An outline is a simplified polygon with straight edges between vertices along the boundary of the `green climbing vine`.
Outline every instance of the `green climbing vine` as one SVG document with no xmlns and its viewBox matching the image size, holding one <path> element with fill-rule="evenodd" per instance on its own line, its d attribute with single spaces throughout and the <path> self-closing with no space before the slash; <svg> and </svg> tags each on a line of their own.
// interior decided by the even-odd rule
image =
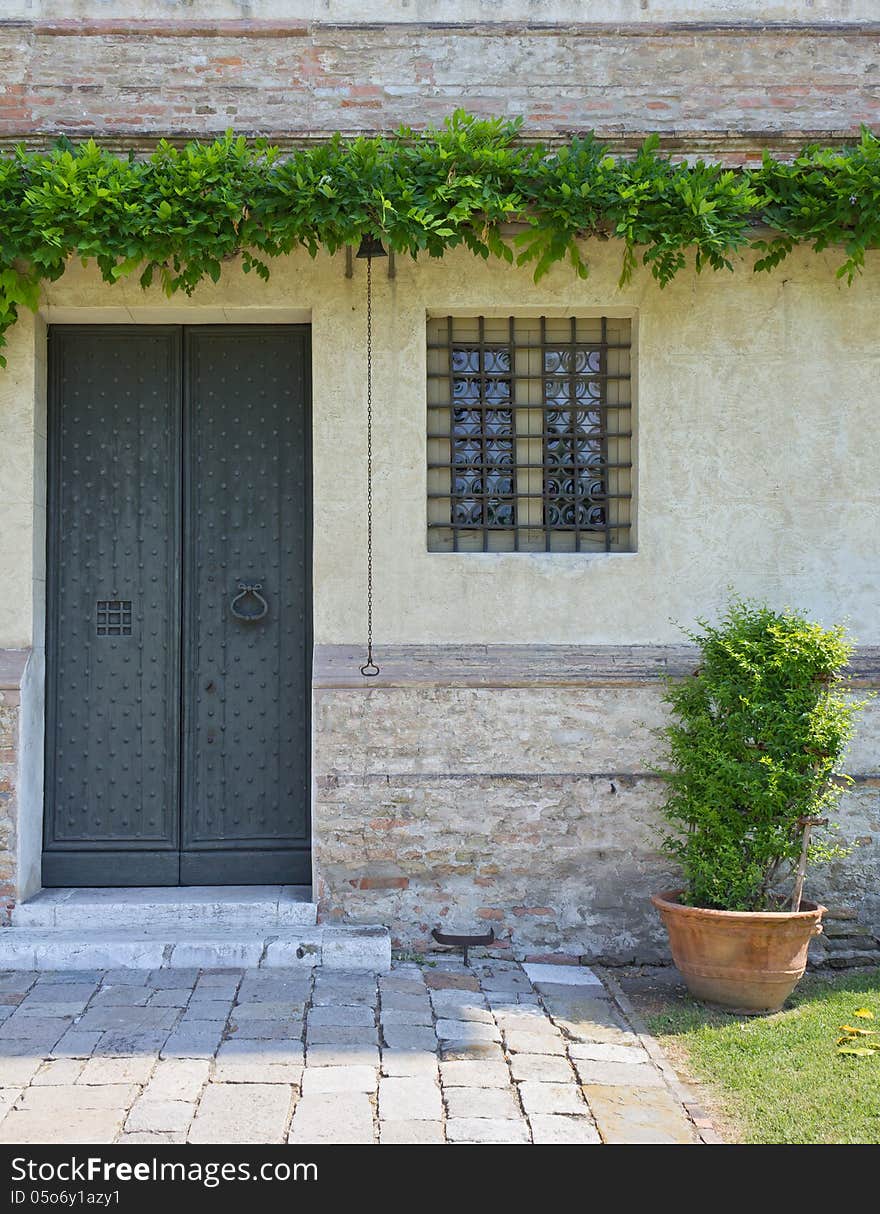
<svg viewBox="0 0 880 1214">
<path fill-rule="evenodd" d="M 63 139 L 49 152 L 17 151 L 0 159 L 0 341 L 22 306 L 36 308 L 42 283 L 58 279 L 72 257 L 95 262 L 108 283 L 134 273 L 145 288 L 157 279 L 168 295 L 191 291 L 206 277 L 217 282 L 224 262 L 240 257 L 243 270 L 269 278 L 268 261 L 302 245 L 314 256 L 321 247 L 333 252 L 371 232 L 400 254 L 438 256 L 462 244 L 474 254 L 532 266 L 536 280 L 563 258 L 586 277 L 583 240 L 617 238 L 624 243 L 621 282 L 628 280 L 641 261 L 663 287 L 693 258 L 696 268 L 731 269 L 731 255 L 750 247 L 759 251 L 755 270 L 772 270 L 801 242 L 820 251 L 833 244 L 843 251 L 838 275 L 850 281 L 862 270 L 866 251 L 880 245 L 880 140 L 865 129 L 858 144 L 838 150 L 809 147 L 791 164 L 766 156 L 759 168 L 733 170 L 713 163 L 675 163 L 659 152 L 659 139 L 651 136 L 633 158 L 616 157 L 591 135 L 551 148 L 523 143 L 518 121 L 477 119 L 459 110 L 439 129 L 348 140 L 340 138 L 283 155 L 267 143 L 229 134 L 211 143 L 193 142 L 179 149 L 163 141 L 149 157 L 119 157 L 90 140 L 76 146 Z M 503 226 L 515 220 L 524 226 L 516 236 L 505 236 Z M 756 223 L 773 230 L 758 240 Z"/>
</svg>

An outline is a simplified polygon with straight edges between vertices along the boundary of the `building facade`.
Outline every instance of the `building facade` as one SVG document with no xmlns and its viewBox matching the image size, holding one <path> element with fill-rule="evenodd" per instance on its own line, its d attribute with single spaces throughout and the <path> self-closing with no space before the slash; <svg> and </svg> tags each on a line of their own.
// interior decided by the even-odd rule
<svg viewBox="0 0 880 1214">
<path fill-rule="evenodd" d="M 356 258 L 300 253 L 273 262 L 267 284 L 232 267 L 186 300 L 124 280 L 110 288 L 92 268 L 72 265 L 9 334 L 8 369 L 0 373 L 2 846 L 0 877 L 8 910 L 45 886 L 310 883 L 324 920 L 388 925 L 397 948 L 428 948 L 431 930 L 495 930 L 498 947 L 523 955 L 558 951 L 615 961 L 656 959 L 666 948 L 647 896 L 675 878 L 659 851 L 657 754 L 664 676 L 694 669 L 681 629 L 717 612 L 731 590 L 850 625 L 859 686 L 880 684 L 880 502 L 876 471 L 879 259 L 849 288 L 836 278 L 837 252 L 796 252 L 776 276 L 752 275 L 747 254 L 731 275 L 682 274 L 662 292 L 644 270 L 619 289 L 620 249 L 614 241 L 587 246 L 588 280 L 559 265 L 536 285 L 530 272 L 456 252 L 438 261 L 373 262 L 373 599 L 377 677 L 364 679 L 367 466 L 365 268 Z M 287 142 L 440 120 L 459 104 L 478 114 L 523 115 L 525 134 L 549 138 L 589 128 L 624 150 L 655 129 L 670 148 L 739 163 L 813 139 L 838 142 L 879 119 L 871 72 L 879 34 L 866 5 L 619 0 L 594 21 L 581 4 L 483 4 L 307 5 L 295 21 L 275 3 L 143 4 L 21 1 L 0 24 L 0 135 L 7 146 L 92 135 L 120 149 L 233 128 Z M 871 706 L 852 747 L 838 830 L 851 854 L 812 876 L 810 891 L 833 907 L 834 960 L 870 954 L 880 930 L 880 709 Z"/>
</svg>

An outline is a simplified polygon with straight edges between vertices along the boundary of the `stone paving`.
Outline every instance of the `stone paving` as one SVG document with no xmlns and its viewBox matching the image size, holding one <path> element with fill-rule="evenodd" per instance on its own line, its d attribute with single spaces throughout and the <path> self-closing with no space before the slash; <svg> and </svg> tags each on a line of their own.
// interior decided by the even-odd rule
<svg viewBox="0 0 880 1214">
<path fill-rule="evenodd" d="M 444 1143 L 692 1143 L 703 1137 L 681 1101 L 687 1100 L 653 1043 L 631 1025 L 612 989 L 582 967 L 473 960 L 468 968 L 445 956 L 424 964 L 397 962 L 388 974 L 270 969 L 0 973 L 0 1142 L 7 1143 L 439 1144 Z"/>
</svg>

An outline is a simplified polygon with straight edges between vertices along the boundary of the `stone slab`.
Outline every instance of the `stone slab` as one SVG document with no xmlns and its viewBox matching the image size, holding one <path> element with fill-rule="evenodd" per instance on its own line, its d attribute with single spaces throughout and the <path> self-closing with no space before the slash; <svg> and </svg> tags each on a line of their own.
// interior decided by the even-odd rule
<svg viewBox="0 0 880 1214">
<path fill-rule="evenodd" d="M 322 963 L 325 967 L 337 969 L 364 970 L 370 972 L 389 972 L 391 967 L 391 937 L 386 927 L 326 927 L 323 932 L 322 947 Z"/>
<path fill-rule="evenodd" d="M 33 1086 L 66 1086 L 75 1082 L 86 1063 L 84 1059 L 63 1058 L 50 1060 L 44 1063 L 30 1081 Z"/>
<path fill-rule="evenodd" d="M 430 1027 L 433 1023 L 433 1017 L 430 1005 L 420 1008 L 401 1008 L 387 1007 L 384 1000 L 381 1012 L 381 1023 L 383 1028 L 394 1026 Z"/>
<path fill-rule="evenodd" d="M 650 1057 L 641 1045 L 635 1035 L 630 1044 L 620 1044 L 605 1042 L 571 1042 L 568 1047 L 569 1056 L 575 1060 L 610 1062 L 629 1064 L 650 1064 Z"/>
<path fill-rule="evenodd" d="M 593 1122 L 586 1116 L 563 1116 L 538 1114 L 529 1117 L 532 1132 L 533 1142 L 540 1145 L 577 1145 L 600 1144 L 601 1139 Z"/>
<path fill-rule="evenodd" d="M 515 1081 L 534 1081 L 550 1083 L 568 1083 L 574 1081 L 574 1071 L 566 1056 L 517 1052 L 510 1055 L 510 1070 Z"/>
<path fill-rule="evenodd" d="M 220 940 L 183 940 L 173 945 L 168 963 L 171 967 L 208 966 L 238 966 L 245 967 L 258 964 L 263 956 L 265 945 L 262 935 L 252 936 L 242 939 L 225 938 Z"/>
<path fill-rule="evenodd" d="M 386 994 L 408 995 L 424 997 L 428 989 L 424 978 L 419 971 L 418 975 L 403 972 L 395 966 L 390 974 L 378 976 L 378 984 L 384 1000 Z"/>
<path fill-rule="evenodd" d="M 176 927 L 184 923 L 190 931 L 206 927 L 238 927 L 250 922 L 266 931 L 279 925 L 309 925 L 315 923 L 317 910 L 307 887 L 277 886 L 229 886 L 44 889 L 14 909 L 13 924 L 21 927 L 82 929 L 92 930 L 96 916 L 117 926 L 139 927 L 146 923 Z"/>
<path fill-rule="evenodd" d="M 422 1075 L 436 1076 L 438 1072 L 438 1060 L 436 1052 L 427 1050 L 407 1049 L 383 1049 L 381 1066 L 382 1074 L 391 1077 L 404 1077 Z"/>
<path fill-rule="evenodd" d="M 92 1057 L 83 1063 L 79 1062 L 80 1072 L 76 1081 L 79 1085 L 132 1084 L 142 1085 L 147 1083 L 156 1065 L 156 1058 L 150 1055 L 142 1056 L 135 1055 L 118 1058 L 103 1056 Z"/>
<path fill-rule="evenodd" d="M 223 1037 L 224 1023 L 216 1021 L 197 1021 L 193 1020 L 181 1025 L 177 1030 L 170 1034 L 161 1049 L 161 1057 L 166 1058 L 204 1058 L 214 1056 Z"/>
<path fill-rule="evenodd" d="M 540 1115 L 585 1115 L 587 1111 L 583 1098 L 577 1086 L 570 1082 L 559 1083 L 530 1080 L 518 1084 L 520 1100 L 527 1116 Z"/>
<path fill-rule="evenodd" d="M 599 1085 L 610 1087 L 617 1086 L 634 1089 L 657 1088 L 665 1087 L 661 1073 L 651 1064 L 581 1059 L 575 1059 L 574 1063 L 581 1084 Z"/>
<path fill-rule="evenodd" d="M 372 1008 L 368 1006 L 350 1006 L 334 1004 L 317 1006 L 310 1010 L 308 1018 L 309 1029 L 319 1026 L 328 1026 L 353 1027 L 364 1026 L 375 1027 L 375 1014 Z"/>
<path fill-rule="evenodd" d="M 603 989 L 601 980 L 590 968 L 583 966 L 557 965 L 538 963 L 524 963 L 523 968 L 529 979 L 534 985 L 547 984 L 598 988 Z"/>
<path fill-rule="evenodd" d="M 694 1130 L 681 1108 L 665 1088 L 647 1089 L 620 1086 L 586 1085 L 582 1091 L 604 1142 L 623 1144 L 689 1144 L 696 1141 Z"/>
<path fill-rule="evenodd" d="M 376 1093 L 379 1081 L 377 1069 L 366 1066 L 341 1066 L 332 1067 L 307 1067 L 302 1074 L 301 1090 L 303 1095 L 324 1094 L 342 1092 Z"/>
<path fill-rule="evenodd" d="M 180 1101 L 193 1102 L 197 1100 L 209 1078 L 211 1063 L 206 1059 L 175 1059 L 161 1060 L 157 1063 L 144 1093 L 145 1097 L 157 1101 Z"/>
<path fill-rule="evenodd" d="M 223 930 L 215 924 L 195 931 L 180 921 L 139 930 L 136 926 L 94 927 L 94 920 L 79 930 L 15 926 L 0 933 L 0 970 L 45 971 L 65 970 L 72 971 L 137 970 L 149 972 L 165 969 L 279 967 L 306 971 L 321 963 L 325 969 L 367 973 L 388 972 L 391 962 L 390 934 L 386 927 L 358 926 L 297 927 L 288 924 L 250 927 L 236 920 Z"/>
<path fill-rule="evenodd" d="M 214 1076 L 215 1082 L 264 1084 L 268 1083 L 297 1084 L 301 1081 L 304 1054 L 302 1042 L 297 1040 L 234 1040 L 223 1043 L 217 1053 Z"/>
<path fill-rule="evenodd" d="M 229 1021 L 229 1036 L 240 1040 L 253 1039 L 257 1040 L 280 1039 L 301 1039 L 303 1030 L 303 1021 L 299 1019 L 262 1019 L 246 1018 L 240 1020 L 234 1016 Z M 181 1031 L 187 1028 L 188 1021 L 181 1026 Z M 220 1022 L 221 1029 L 224 1022 Z"/>
<path fill-rule="evenodd" d="M 123 1031 L 131 1033 L 163 1030 L 170 1033 L 179 1017 L 179 1012 L 173 1008 L 121 1005 L 90 1007 L 78 1021 L 76 1026 L 79 1031 Z"/>
<path fill-rule="evenodd" d="M 387 1047 L 394 1050 L 413 1050 L 420 1051 L 437 1050 L 437 1036 L 432 1026 L 386 1024 L 382 1024 L 382 1036 Z"/>
<path fill-rule="evenodd" d="M 508 1088 L 512 1079 L 506 1063 L 501 1061 L 459 1060 L 457 1061 L 445 1061 L 440 1064 L 441 1079 L 444 1089 L 453 1087 Z"/>
<path fill-rule="evenodd" d="M 372 1105 L 367 1094 L 358 1092 L 304 1095 L 298 1101 L 291 1125 L 288 1141 L 293 1144 L 371 1144 L 375 1142 Z"/>
<path fill-rule="evenodd" d="M 123 1146 L 148 1145 L 179 1145 L 186 1142 L 186 1134 L 182 1132 L 155 1132 L 139 1131 L 137 1132 L 123 1132 L 117 1136 L 116 1143 Z"/>
<path fill-rule="evenodd" d="M 370 1046 L 378 1042 L 378 1031 L 374 1024 L 354 1026 L 344 1026 L 312 1024 L 310 1018 L 306 1032 L 306 1038 L 308 1046 L 317 1045 L 334 1045 Z"/>
<path fill-rule="evenodd" d="M 135 1102 L 125 1123 L 125 1132 L 172 1132 L 183 1133 L 188 1129 L 196 1110 L 195 1103 L 171 1100 L 158 1100 L 143 1097 Z"/>
<path fill-rule="evenodd" d="M 436 1021 L 435 1030 L 438 1038 L 442 1041 L 473 1042 L 501 1042 L 501 1033 L 493 1021 L 487 1023 L 476 1021 L 441 1019 Z"/>
<path fill-rule="evenodd" d="M 17 1107 L 24 1112 L 42 1113 L 54 1117 L 60 1125 L 65 1119 L 87 1111 L 114 1109 L 128 1109 L 140 1092 L 137 1084 L 122 1084 L 88 1085 L 75 1084 L 64 1087 L 30 1087 L 25 1090 Z"/>
<path fill-rule="evenodd" d="M 310 1044 L 307 1049 L 307 1061 L 309 1066 L 363 1065 L 378 1068 L 380 1063 L 379 1049 L 368 1045 L 334 1044 Z"/>
<path fill-rule="evenodd" d="M 67 1031 L 59 1040 L 51 1052 L 53 1057 L 73 1057 L 88 1058 L 98 1046 L 104 1036 L 103 1032 L 87 1031 L 80 1031 L 74 1026 Z"/>
<path fill-rule="evenodd" d="M 113 932 L 94 930 L 86 940 L 80 932 L 49 932 L 39 929 L 10 928 L 0 933 L 0 969 L 55 970 L 102 970 L 121 966 L 150 969 L 158 968 L 163 963 L 165 944 L 161 939 L 150 939 L 139 935 L 123 938 Z"/>
<path fill-rule="evenodd" d="M 442 1121 L 410 1120 L 408 1121 L 381 1121 L 379 1128 L 379 1140 L 381 1144 L 392 1145 L 432 1145 L 446 1143 Z"/>
<path fill-rule="evenodd" d="M 188 1135 L 188 1142 L 205 1144 L 214 1143 L 270 1144 L 282 1142 L 286 1133 L 291 1105 L 291 1089 L 287 1085 L 258 1083 L 242 1084 L 210 1083 L 204 1091 Z"/>
<path fill-rule="evenodd" d="M 89 1116 L 66 1120 L 61 1119 L 52 1111 L 30 1112 L 11 1110 L 0 1123 L 0 1143 L 11 1144 L 26 1144 L 81 1145 L 112 1143 L 122 1127 L 126 1113 L 125 1108 L 90 1110 Z"/>
<path fill-rule="evenodd" d="M 73 1017 L 27 1016 L 22 1016 L 17 1012 L 0 1024 L 0 1051 L 8 1044 L 18 1041 L 47 1042 L 51 1047 L 66 1032 L 73 1022 Z"/>
<path fill-rule="evenodd" d="M 391 1121 L 441 1120 L 443 1113 L 440 1088 L 434 1080 L 426 1075 L 413 1077 L 384 1077 L 380 1080 L 378 1106 L 380 1119 Z"/>
<path fill-rule="evenodd" d="M 431 1002 L 426 992 L 420 993 L 399 992 L 395 990 L 390 990 L 383 986 L 381 996 L 382 1016 L 391 1011 L 403 1013 L 409 1011 L 417 1014 L 425 1012 L 429 1015 L 431 1014 Z"/>
<path fill-rule="evenodd" d="M 476 1118 L 449 1118 L 446 1123 L 447 1140 L 456 1143 L 491 1144 L 526 1143 L 530 1141 L 529 1129 L 525 1120 Z"/>
<path fill-rule="evenodd" d="M 449 1118 L 462 1119 L 482 1118 L 497 1119 L 518 1119 L 522 1117 L 522 1112 L 511 1085 L 505 1088 L 495 1087 L 450 1087 L 445 1090 L 445 1099 Z"/>
<path fill-rule="evenodd" d="M 542 1054 L 564 1056 L 566 1051 L 566 1043 L 561 1034 L 524 1032 L 517 1030 L 504 1032 L 504 1039 L 508 1052 L 515 1053 Z"/>
<path fill-rule="evenodd" d="M 443 1061 L 475 1060 L 493 1062 L 504 1062 L 504 1055 L 500 1044 L 493 1042 L 482 1042 L 442 1041 L 440 1054 Z"/>
</svg>

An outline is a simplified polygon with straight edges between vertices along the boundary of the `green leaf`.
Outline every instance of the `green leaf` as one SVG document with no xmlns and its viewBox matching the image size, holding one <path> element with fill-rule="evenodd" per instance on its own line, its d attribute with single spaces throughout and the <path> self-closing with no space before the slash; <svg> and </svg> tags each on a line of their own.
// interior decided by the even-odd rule
<svg viewBox="0 0 880 1214">
<path fill-rule="evenodd" d="M 192 292 L 205 277 L 216 282 L 223 262 L 239 257 L 242 268 L 268 278 L 268 261 L 303 246 L 311 256 L 355 243 L 364 231 L 382 232 L 395 252 L 439 256 L 463 244 L 473 255 L 532 265 L 537 279 L 565 260 L 580 278 L 588 273 L 580 242 L 613 236 L 622 243 L 621 286 L 645 265 L 661 289 L 686 268 L 730 270 L 735 252 L 755 250 L 754 271 L 771 273 L 799 246 L 842 249 L 837 276 L 851 285 L 864 269 L 867 250 L 880 248 L 880 140 L 865 128 L 856 144 L 842 149 L 805 148 L 793 163 L 782 163 L 765 152 L 759 168 L 732 170 L 702 161 L 682 165 L 661 152 L 658 135 L 648 136 L 634 159 L 613 156 L 590 134 L 553 148 L 521 143 L 521 119 L 479 118 L 457 109 L 439 128 L 329 141 L 282 155 L 277 147 L 227 131 L 222 137 L 177 148 L 163 139 L 147 158 L 114 155 L 91 139 L 76 145 L 63 136 L 47 151 L 27 152 L 22 146 L 0 158 L 0 273 L 11 276 L 0 284 L 0 334 L 15 322 L 17 305 L 35 307 L 42 283 L 56 280 L 70 261 L 95 262 L 107 282 L 136 273 L 145 288 L 158 272 L 165 293 Z M 528 226 L 513 250 L 499 230 L 512 220 Z M 775 231 L 767 241 L 751 241 L 750 230 L 756 218 Z"/>
</svg>

